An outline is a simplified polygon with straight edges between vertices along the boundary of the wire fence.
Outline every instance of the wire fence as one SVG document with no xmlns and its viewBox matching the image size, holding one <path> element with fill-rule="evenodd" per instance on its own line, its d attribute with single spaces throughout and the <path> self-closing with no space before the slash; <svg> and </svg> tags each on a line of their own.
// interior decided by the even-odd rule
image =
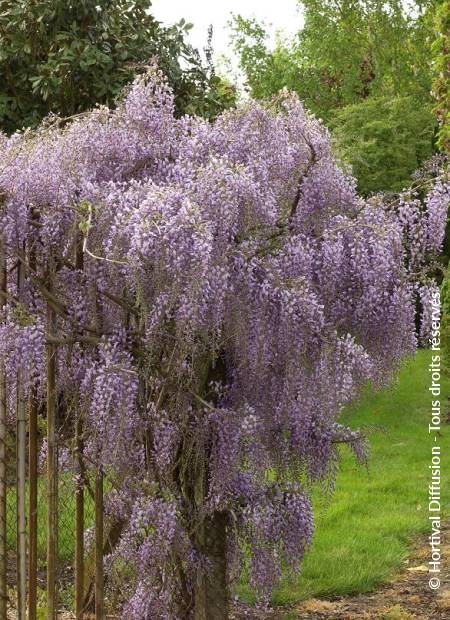
<svg viewBox="0 0 450 620">
<path fill-rule="evenodd" d="M 84 446 L 83 412 L 57 391 L 57 324 L 54 304 L 47 300 L 46 305 L 45 383 L 41 394 L 31 380 L 26 383 L 20 366 L 12 377 L 0 363 L 0 620 L 51 620 L 75 618 L 79 620 L 117 618 L 132 577 L 123 562 L 110 560 L 120 538 L 122 527 L 120 523 L 110 522 L 104 508 L 109 488 L 101 463 L 89 461 Z M 20 298 L 24 284 L 24 271 L 22 260 L 18 260 L 13 277 L 8 270 L 6 257 L 0 243 L 0 316 L 8 298 L 8 286 L 13 284 Z M 75 261 L 79 269 L 83 268 L 81 245 L 77 241 Z M 35 265 L 35 251 L 31 247 L 27 252 L 30 265 Z M 105 559 L 108 555 L 112 569 L 105 580 Z"/>
<path fill-rule="evenodd" d="M 103 474 L 83 461 L 77 429 L 64 423 L 56 424 L 54 431 L 56 446 L 53 467 L 49 467 L 50 452 L 48 448 L 49 435 L 48 420 L 40 414 L 32 436 L 32 412 L 28 412 L 25 461 L 26 477 L 23 483 L 18 476 L 19 449 L 23 451 L 19 441 L 17 429 L 7 426 L 5 437 L 0 437 L 0 451 L 4 450 L 4 469 L 0 468 L 0 500 L 6 512 L 6 545 L 0 543 L 0 619 L 16 620 L 61 619 L 116 618 L 125 596 L 127 572 L 125 566 L 119 564 L 110 571 L 108 580 L 103 579 L 105 556 L 111 551 L 118 537 L 104 514 L 104 494 L 109 490 Z M 26 557 L 22 559 L 20 526 L 21 494 L 23 492 L 26 509 L 25 522 Z M 52 487 L 56 488 L 56 499 L 52 500 Z M 25 588 L 19 586 L 25 582 Z"/>
</svg>

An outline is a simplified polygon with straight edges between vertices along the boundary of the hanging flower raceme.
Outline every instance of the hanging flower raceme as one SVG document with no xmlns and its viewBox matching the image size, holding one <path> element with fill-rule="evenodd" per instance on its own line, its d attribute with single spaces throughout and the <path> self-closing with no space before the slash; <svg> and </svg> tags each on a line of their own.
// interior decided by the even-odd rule
<svg viewBox="0 0 450 620">
<path fill-rule="evenodd" d="M 416 346 L 415 309 L 418 282 L 425 283 L 422 272 L 441 249 L 449 200 L 449 184 L 441 174 L 426 196 L 416 188 L 392 201 L 380 195 L 366 201 L 357 196 L 355 180 L 335 163 L 327 130 L 306 112 L 296 96 L 285 93 L 266 106 L 249 102 L 209 123 L 199 119 L 174 117 L 173 94 L 155 68 L 130 86 L 116 110 L 98 109 L 68 122 L 56 121 L 0 141 L 0 216 L 2 271 L 7 273 L 0 325 L 0 362 L 7 374 L 11 417 L 14 413 L 15 386 L 20 369 L 26 395 L 33 389 L 45 401 L 46 347 L 55 352 L 57 397 L 67 419 L 82 419 L 87 471 L 100 463 L 108 480 L 107 517 L 121 534 L 106 563 L 111 575 L 126 566 L 127 594 L 121 617 L 136 620 L 175 620 L 192 617 L 196 605 L 205 605 L 229 585 L 227 577 L 248 569 L 252 583 L 266 601 L 284 566 L 297 570 L 313 536 L 310 485 L 327 481 L 332 488 L 341 444 L 348 444 L 361 462 L 367 453 L 363 434 L 340 425 L 339 416 L 370 379 L 376 386 L 385 383 Z M 214 583 L 223 584 L 213 596 L 207 593 Z M 424 303 L 430 294 L 421 288 Z"/>
</svg>

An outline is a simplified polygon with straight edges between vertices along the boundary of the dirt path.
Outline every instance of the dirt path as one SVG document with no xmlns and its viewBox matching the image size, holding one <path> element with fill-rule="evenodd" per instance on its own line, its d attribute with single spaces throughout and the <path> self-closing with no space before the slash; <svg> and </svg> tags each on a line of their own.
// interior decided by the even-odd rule
<svg viewBox="0 0 450 620">
<path fill-rule="evenodd" d="M 341 598 L 329 601 L 312 599 L 283 612 L 275 610 L 270 613 L 257 613 L 252 610 L 242 609 L 235 614 L 235 620 L 391 620 L 450 620 L 450 524 L 442 531 L 441 587 L 436 591 L 431 590 L 428 583 L 430 576 L 428 572 L 429 550 L 426 538 L 421 540 L 405 564 L 405 570 L 391 583 L 373 593 Z"/>
</svg>

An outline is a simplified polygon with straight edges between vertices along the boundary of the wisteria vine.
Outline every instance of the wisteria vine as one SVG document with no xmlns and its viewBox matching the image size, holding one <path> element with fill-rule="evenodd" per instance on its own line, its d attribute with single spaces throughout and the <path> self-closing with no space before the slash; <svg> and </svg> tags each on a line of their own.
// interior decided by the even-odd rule
<svg viewBox="0 0 450 620">
<path fill-rule="evenodd" d="M 364 437 L 339 424 L 339 414 L 369 380 L 378 386 L 389 380 L 403 358 L 416 350 L 415 303 L 418 288 L 431 285 L 425 273 L 431 257 L 442 249 L 450 186 L 442 173 L 425 199 L 406 193 L 393 203 L 380 195 L 365 201 L 356 194 L 354 178 L 335 164 L 327 130 L 304 110 L 297 97 L 283 92 L 266 107 L 251 101 L 211 122 L 189 117 L 175 118 L 173 94 L 156 68 L 129 87 L 116 111 L 100 108 L 67 122 L 53 119 L 35 131 L 0 138 L 1 247 L 6 277 L 0 332 L 0 362 L 7 376 L 9 419 L 14 420 L 18 370 L 26 395 L 32 389 L 45 401 L 45 349 L 49 342 L 57 348 L 58 406 L 74 419 L 82 417 L 88 463 L 101 462 L 111 482 L 107 503 L 108 519 L 120 525 L 121 536 L 108 561 L 110 567 L 126 561 L 129 592 L 122 617 L 132 620 L 176 620 L 193 617 L 217 581 L 223 586 L 246 569 L 251 583 L 266 600 L 285 566 L 297 571 L 314 531 L 310 495 L 311 484 L 334 479 L 340 444 L 349 443 L 359 460 L 365 460 Z M 226 605 L 219 616 L 210 610 L 208 618 L 227 618 Z M 198 596 L 201 582 L 207 595 Z"/>
</svg>

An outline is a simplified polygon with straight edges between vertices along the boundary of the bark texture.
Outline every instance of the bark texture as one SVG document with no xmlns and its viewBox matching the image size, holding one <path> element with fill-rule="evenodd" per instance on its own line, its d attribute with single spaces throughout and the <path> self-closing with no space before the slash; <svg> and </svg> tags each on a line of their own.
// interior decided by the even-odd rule
<svg viewBox="0 0 450 620">
<path fill-rule="evenodd" d="M 227 569 L 227 537 L 228 515 L 222 512 L 218 512 L 205 520 L 203 527 L 203 533 L 202 551 L 209 563 L 209 570 L 200 579 L 196 589 L 195 606 L 195 620 L 229 620 L 229 593 Z"/>
</svg>

